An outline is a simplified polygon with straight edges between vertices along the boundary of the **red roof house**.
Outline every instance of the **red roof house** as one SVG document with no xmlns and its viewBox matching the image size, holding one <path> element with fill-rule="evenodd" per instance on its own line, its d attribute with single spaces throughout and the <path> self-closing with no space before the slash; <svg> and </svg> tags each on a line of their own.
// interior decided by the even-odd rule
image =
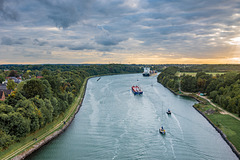
<svg viewBox="0 0 240 160">
<path fill-rule="evenodd" d="M 4 101 L 5 99 L 5 95 L 4 91 L 0 91 L 0 101 Z"/>
</svg>

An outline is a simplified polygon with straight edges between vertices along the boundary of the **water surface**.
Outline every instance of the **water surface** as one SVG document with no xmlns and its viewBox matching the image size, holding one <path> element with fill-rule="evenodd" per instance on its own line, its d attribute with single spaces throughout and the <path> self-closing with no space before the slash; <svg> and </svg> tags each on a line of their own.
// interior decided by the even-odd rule
<svg viewBox="0 0 240 160">
<path fill-rule="evenodd" d="M 97 78 L 93 78 L 88 81 L 86 94 L 81 108 L 73 122 L 65 132 L 29 157 L 28 159 L 34 159 L 38 160 L 47 159 L 74 159 L 88 160 L 95 159 L 118 159 L 122 160 L 135 159 L 172 159 L 197 160 L 204 159 L 215 160 L 238 159 L 230 148 L 215 129 L 208 123 L 206 119 L 199 114 L 192 106 L 196 101 L 190 98 L 179 97 L 173 94 L 156 81 L 156 76 L 148 77 L 144 77 L 140 74 L 130 74 L 127 75 L 104 76 L 97 82 Z M 132 85 L 139 85 L 144 92 L 141 96 L 133 95 L 131 88 Z M 159 134 L 158 129 L 163 125 L 167 133 L 164 136 Z M 166 115 L 167 108 L 172 111 L 172 115 Z"/>
</svg>

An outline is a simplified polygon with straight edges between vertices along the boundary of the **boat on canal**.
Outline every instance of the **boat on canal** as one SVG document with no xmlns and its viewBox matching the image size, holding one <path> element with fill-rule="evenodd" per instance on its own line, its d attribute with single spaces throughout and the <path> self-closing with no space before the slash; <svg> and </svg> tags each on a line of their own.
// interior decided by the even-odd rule
<svg viewBox="0 0 240 160">
<path fill-rule="evenodd" d="M 171 112 L 169 108 L 168 111 L 166 113 L 169 115 L 171 115 Z"/>
<path fill-rule="evenodd" d="M 144 69 L 143 76 L 147 77 L 150 76 L 157 74 L 157 71 L 155 70 L 150 70 L 150 68 L 149 67 L 145 67 Z"/>
<path fill-rule="evenodd" d="M 159 130 L 159 133 L 165 135 L 166 132 L 164 128 L 163 129 L 163 125 Z"/>
<path fill-rule="evenodd" d="M 132 86 L 132 91 L 134 94 L 135 95 L 139 95 L 143 94 L 143 92 L 140 87 L 136 85 L 137 86 Z"/>
</svg>

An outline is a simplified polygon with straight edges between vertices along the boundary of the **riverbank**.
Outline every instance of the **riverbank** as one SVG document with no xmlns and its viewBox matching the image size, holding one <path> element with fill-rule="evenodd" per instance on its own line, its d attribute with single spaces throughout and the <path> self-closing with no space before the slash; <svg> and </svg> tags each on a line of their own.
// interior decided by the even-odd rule
<svg viewBox="0 0 240 160">
<path fill-rule="evenodd" d="M 49 130 L 47 130 L 43 133 L 45 134 L 40 134 L 36 137 L 27 142 L 25 142 L 25 144 L 16 150 L 12 151 L 12 153 L 10 149 L 10 153 L 5 156 L 6 157 L 2 157 L 1 156 L 2 160 L 12 159 L 16 160 L 23 159 L 30 155 L 32 153 L 37 150 L 50 141 L 55 138 L 59 135 L 66 130 L 66 128 L 70 125 L 73 120 L 75 116 L 79 110 L 82 104 L 83 99 L 85 95 L 86 88 L 87 82 L 91 77 L 89 77 L 85 79 L 83 84 L 80 90 L 79 96 L 78 97 L 75 101 L 70 109 L 64 114 L 67 115 L 63 117 L 59 123 Z"/>
<path fill-rule="evenodd" d="M 240 160 L 240 134 L 240 130 L 239 125 L 240 127 L 240 121 L 237 119 L 230 116 L 226 114 L 223 114 L 222 109 L 221 110 L 217 107 L 213 105 L 208 101 L 204 98 L 193 93 L 186 93 L 181 91 L 180 93 L 176 92 L 170 88 L 166 87 L 167 88 L 173 93 L 176 95 L 194 98 L 194 99 L 198 101 L 200 103 L 193 105 L 193 106 L 217 131 L 230 147 L 235 154 Z"/>
<path fill-rule="evenodd" d="M 37 150 L 50 141 L 59 135 L 66 130 L 66 128 L 70 125 L 76 114 L 80 108 L 85 94 L 87 82 L 90 78 L 97 77 L 112 75 L 119 75 L 117 74 L 103 74 L 99 75 L 91 76 L 85 79 L 79 93 L 74 103 L 68 108 L 66 112 L 62 114 L 53 121 L 43 128 L 35 132 L 30 134 L 26 137 L 24 137 L 18 142 L 8 147 L 8 149 L 4 150 L 0 153 L 0 159 L 6 160 L 15 157 L 14 159 L 23 159 L 25 158 L 32 153 Z M 132 74 L 130 73 L 124 73 L 127 74 Z"/>
<path fill-rule="evenodd" d="M 225 132 L 224 131 L 222 127 L 221 129 L 221 125 L 217 124 L 219 120 L 219 118 L 223 119 L 226 118 L 228 122 L 229 121 L 232 121 L 229 123 L 227 123 L 227 126 L 231 125 L 236 123 L 236 120 L 230 118 L 233 118 L 228 115 L 223 115 L 218 112 L 212 108 L 211 107 L 205 111 L 202 110 L 204 109 L 199 106 L 202 106 L 203 108 L 202 104 L 198 104 L 197 106 L 196 103 L 193 107 L 212 125 L 225 141 L 230 147 L 235 154 L 240 160 L 240 153 L 236 147 L 235 146 L 235 145 L 239 146 L 239 144 L 234 144 L 236 145 L 232 144 L 237 142 L 235 141 L 230 141 L 228 138 L 229 134 Z M 216 117 L 217 115 L 218 119 L 213 119 L 213 117 L 212 116 Z M 239 124 L 235 124 L 238 126 L 239 126 Z M 223 127 L 226 128 L 226 125 Z M 232 128 L 227 128 L 230 129 Z M 220 117 L 221 116 L 223 117 Z"/>
</svg>

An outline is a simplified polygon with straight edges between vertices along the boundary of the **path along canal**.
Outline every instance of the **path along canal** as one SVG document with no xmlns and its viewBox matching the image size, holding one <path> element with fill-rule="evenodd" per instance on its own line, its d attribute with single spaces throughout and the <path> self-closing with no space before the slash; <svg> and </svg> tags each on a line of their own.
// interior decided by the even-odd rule
<svg viewBox="0 0 240 160">
<path fill-rule="evenodd" d="M 175 95 L 156 81 L 156 76 L 148 77 L 143 77 L 142 74 L 129 74 L 125 75 L 104 76 L 97 82 L 98 78 L 93 78 L 88 81 L 86 93 L 82 106 L 72 123 L 66 131 L 58 137 L 27 158 L 36 160 L 49 159 L 53 159 L 64 160 L 69 159 L 74 160 L 79 159 L 83 160 L 100 159 L 118 159 L 122 160 L 127 159 L 174 159 L 195 160 L 202 159 L 215 160 L 238 159 L 226 143 L 219 134 L 192 106 L 196 101 L 192 99 Z M 139 85 L 143 91 L 143 95 L 139 96 L 133 94 L 131 91 L 131 85 Z M 166 135 L 160 135 L 158 129 L 163 125 L 166 131 Z M 166 115 L 167 108 L 172 111 L 172 115 Z"/>
</svg>

